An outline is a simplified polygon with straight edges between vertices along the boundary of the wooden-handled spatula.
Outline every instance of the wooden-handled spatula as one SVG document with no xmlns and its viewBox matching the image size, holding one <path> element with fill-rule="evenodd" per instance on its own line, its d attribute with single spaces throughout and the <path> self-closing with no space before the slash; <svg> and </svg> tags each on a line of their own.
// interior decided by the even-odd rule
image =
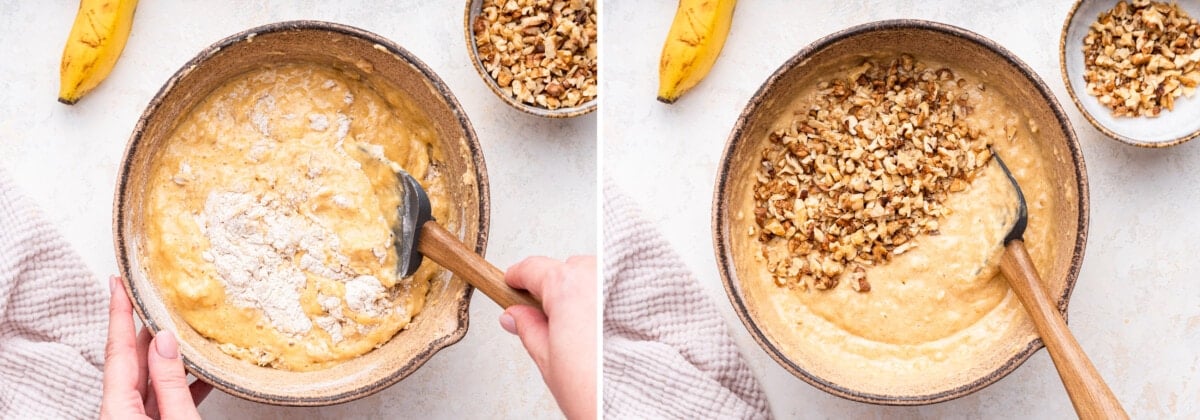
<svg viewBox="0 0 1200 420">
<path fill-rule="evenodd" d="M 1032 319 L 1056 367 L 1079 418 L 1084 419 L 1128 419 L 1128 415 L 1069 330 L 1055 303 L 1046 291 L 1023 242 L 1023 235 L 1027 225 L 1028 213 L 1024 196 L 1015 178 L 998 155 L 993 152 L 993 156 L 1016 190 L 1018 201 L 1018 213 L 1014 225 L 1004 240 L 1005 250 L 1000 263 L 1001 271 Z"/>
<path fill-rule="evenodd" d="M 454 235 L 435 221 L 431 213 L 431 204 L 427 194 L 417 181 L 405 171 L 397 170 L 397 175 L 401 191 L 398 225 L 393 227 L 395 247 L 398 255 L 398 272 L 403 278 L 412 275 L 420 265 L 423 255 L 459 276 L 504 308 L 514 305 L 528 305 L 542 310 L 540 301 L 527 292 L 509 287 L 504 280 L 504 273 L 468 248 Z"/>
</svg>

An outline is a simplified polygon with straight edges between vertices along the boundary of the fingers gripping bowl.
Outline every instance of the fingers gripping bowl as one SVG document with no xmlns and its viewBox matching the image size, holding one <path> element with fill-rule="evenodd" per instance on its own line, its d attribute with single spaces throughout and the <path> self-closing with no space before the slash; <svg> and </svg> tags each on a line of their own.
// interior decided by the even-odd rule
<svg viewBox="0 0 1200 420">
<path fill-rule="evenodd" d="M 981 36 L 951 26 L 924 21 L 898 20 L 865 24 L 830 35 L 801 50 L 770 77 L 748 103 L 730 135 L 718 173 L 713 216 L 715 252 L 727 293 L 743 323 L 768 354 L 797 377 L 823 390 L 848 399 L 881 404 L 908 405 L 933 403 L 964 396 L 1004 377 L 1042 346 L 1030 321 L 995 268 L 1010 218 L 1002 207 L 1003 176 L 987 163 L 989 145 L 1011 165 L 1031 204 L 1027 242 L 1039 247 L 1036 258 L 1043 280 L 1064 311 L 1081 262 L 1087 227 L 1087 184 L 1082 158 L 1069 122 L 1048 89 L 1033 72 L 1010 53 Z M 870 204 L 876 183 L 833 183 L 832 178 L 814 177 L 798 189 L 811 191 L 802 197 L 794 190 L 763 194 L 763 182 L 783 169 L 771 159 L 782 154 L 802 163 L 810 153 L 826 153 L 826 129 L 861 139 L 887 138 L 862 131 L 862 118 L 920 120 L 943 111 L 942 126 L 968 121 L 962 130 L 927 136 L 933 141 L 960 136 L 978 140 L 969 161 L 979 163 L 979 171 L 960 180 L 943 179 L 950 191 L 923 196 L 930 201 L 914 206 L 936 216 L 920 223 L 895 223 L 911 209 L 892 209 L 909 188 Z M 771 224 L 763 205 L 775 206 L 800 228 L 824 221 L 850 241 L 852 227 L 862 226 L 881 248 L 830 252 L 831 235 L 810 230 L 798 240 L 763 242 L 789 233 Z M 876 162 L 858 160 L 858 167 L 893 173 L 885 178 L 906 180 L 904 149 L 887 147 Z M 809 206 L 843 187 L 858 191 L 839 205 L 866 212 L 867 216 L 836 213 L 836 205 L 796 218 L 793 206 Z M 890 97 L 898 107 L 859 103 L 843 118 L 824 101 L 862 91 L 865 99 Z M 919 73 L 924 66 L 929 72 L 902 89 L 876 90 L 907 68 Z M 822 256 L 816 261 L 796 261 L 798 269 L 776 260 L 780 249 L 790 257 Z M 821 166 L 821 174 L 862 174 L 841 160 L 836 172 Z M 839 94 L 836 78 L 862 84 Z M 935 98 L 931 109 L 922 108 L 914 94 Z M 894 114 L 880 117 L 862 113 L 860 107 Z M 788 139 L 810 133 L 809 140 L 790 144 Z M 953 97 L 947 87 L 971 87 Z M 909 114 L 904 105 L 923 110 Z"/>
<path fill-rule="evenodd" d="M 179 304 L 180 284 L 205 276 L 205 270 L 220 272 L 223 259 L 236 261 L 241 248 L 206 254 L 193 265 L 182 277 L 163 269 L 162 261 L 181 262 L 180 254 L 204 254 L 199 244 L 218 241 L 211 232 L 252 212 L 237 213 L 223 220 L 219 212 L 163 213 L 174 204 L 160 194 L 163 189 L 218 184 L 223 174 L 240 173 L 250 186 L 265 182 L 286 197 L 287 175 L 272 178 L 272 170 L 306 172 L 309 178 L 334 175 L 356 180 L 367 189 L 318 191 L 343 204 L 370 194 L 374 179 L 388 179 L 388 173 L 372 177 L 368 160 L 342 159 L 360 150 L 413 165 L 443 200 L 439 221 L 480 254 L 486 245 L 489 207 L 486 171 L 474 130 L 454 97 L 433 72 L 404 49 L 377 35 L 347 26 L 323 22 L 297 21 L 266 25 L 229 37 L 204 50 L 171 78 L 148 105 L 130 140 L 120 172 L 114 206 L 114 233 L 120 268 L 139 316 L 153 330 L 171 329 L 180 337 L 180 351 L 190 372 L 224 391 L 251 400 L 282 405 L 324 405 L 350 401 L 379 391 L 411 374 L 440 349 L 459 341 L 466 332 L 470 287 L 437 266 L 424 267 L 429 283 L 411 287 L 418 309 L 391 326 L 400 331 L 349 357 L 302 366 L 263 367 L 232 356 L 233 352 L 208 337 L 222 328 L 197 328 L 189 308 Z M 337 223 L 341 215 L 357 217 L 369 213 L 380 220 L 377 232 L 387 230 L 384 194 L 371 205 L 341 205 L 348 213 L 313 206 L 311 213 Z M 210 146 L 189 144 L 198 136 L 194 122 L 209 107 L 218 120 L 233 120 L 246 131 L 216 131 Z M 253 114 L 264 109 L 285 108 L 303 102 L 338 115 L 334 118 L 278 112 L 276 121 Z M 259 86 L 336 91 L 336 100 L 323 101 L 322 93 L 273 97 L 251 89 Z M 338 297 L 344 292 L 350 310 L 351 285 L 337 286 L 316 282 L 311 274 L 299 274 L 301 294 L 317 287 Z M 164 226 L 188 226 L 201 225 L 207 238 L 191 243 L 161 234 Z M 315 169 L 320 153 L 296 155 L 310 159 L 292 159 L 288 153 L 324 145 L 343 151 Z M 379 259 L 369 265 L 387 274 L 395 260 L 389 248 L 364 252 Z M 178 163 L 181 149 L 192 159 L 207 158 L 211 172 L 200 176 L 201 169 Z M 247 96 L 239 92 L 251 92 L 244 111 L 222 100 Z M 259 213 L 253 221 L 271 220 L 279 228 L 285 216 Z M 215 198 L 238 196 L 211 194 L 197 206 L 211 211 Z M 163 179 L 159 167 L 178 164 L 178 175 Z M 302 331 L 335 331 L 319 319 Z M 356 251 L 342 230 L 335 229 L 352 257 Z M 310 86 L 289 76 L 316 75 Z M 260 204 L 275 206 L 277 202 L 260 197 Z M 233 238 L 236 246 L 255 242 Z M 336 135 L 338 144 L 320 143 Z M 246 148 L 229 147 L 244 139 Z M 254 189 L 233 183 L 238 191 Z M 215 151 L 229 151 L 227 160 Z M 266 309 L 265 318 L 277 322 Z M 377 213 L 358 211 L 370 207 Z"/>
</svg>

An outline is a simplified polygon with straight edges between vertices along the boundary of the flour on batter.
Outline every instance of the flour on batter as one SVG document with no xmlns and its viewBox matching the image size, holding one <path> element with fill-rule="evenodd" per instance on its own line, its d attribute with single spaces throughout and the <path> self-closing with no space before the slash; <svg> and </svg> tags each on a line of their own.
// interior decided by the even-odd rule
<svg viewBox="0 0 1200 420">
<path fill-rule="evenodd" d="M 403 168 L 419 180 L 429 193 L 435 217 L 450 221 L 445 180 L 434 170 L 440 151 L 434 144 L 436 132 L 422 110 L 400 95 L 387 91 L 359 76 L 313 64 L 296 63 L 263 67 L 237 77 L 215 90 L 184 116 L 155 161 L 145 205 L 147 269 L 169 304 L 196 332 L 217 342 L 224 352 L 256 364 L 289 370 L 310 370 L 326 368 L 365 353 L 387 342 L 419 313 L 437 267 L 427 262 L 410 278 L 398 278 L 391 226 L 397 215 L 395 168 Z"/>
</svg>

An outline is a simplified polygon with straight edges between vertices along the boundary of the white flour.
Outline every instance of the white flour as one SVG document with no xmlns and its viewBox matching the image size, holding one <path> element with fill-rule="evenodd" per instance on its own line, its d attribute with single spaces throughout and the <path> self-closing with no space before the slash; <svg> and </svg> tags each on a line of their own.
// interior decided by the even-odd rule
<svg viewBox="0 0 1200 420">
<path fill-rule="evenodd" d="M 338 113 L 337 118 L 338 129 L 337 130 L 336 137 L 339 144 L 343 141 L 349 132 L 351 119 L 344 114 Z"/>
<path fill-rule="evenodd" d="M 200 218 L 202 231 L 210 241 L 211 247 L 202 255 L 205 260 L 213 263 L 230 301 L 237 306 L 261 310 L 268 322 L 279 331 L 294 336 L 302 336 L 311 330 L 312 324 L 300 304 L 300 292 L 306 285 L 305 271 L 338 281 L 348 281 L 350 277 L 342 272 L 341 267 L 331 268 L 322 263 L 327 256 L 340 263 L 348 263 L 348 258 L 338 252 L 339 242 L 335 235 L 297 213 L 288 205 L 271 193 L 257 199 L 251 194 L 228 192 L 216 192 L 209 195 Z M 364 276 L 374 280 L 374 288 L 357 279 L 347 282 L 347 299 L 353 289 L 356 301 L 350 308 L 375 316 L 383 312 L 374 305 L 383 294 L 383 287 L 374 277 Z M 301 252 L 299 264 L 293 259 Z M 359 301 L 368 302 L 360 306 Z"/>
<path fill-rule="evenodd" d="M 333 148 L 341 153 L 345 154 L 346 152 L 344 148 L 344 141 L 348 134 L 349 134 L 351 119 L 345 115 L 339 112 L 337 115 L 337 123 L 338 125 L 336 133 L 336 141 Z M 357 167 L 362 167 L 356 160 L 351 162 Z"/>
<path fill-rule="evenodd" d="M 253 193 L 213 191 L 207 196 L 203 212 L 196 218 L 201 231 L 209 240 L 210 248 L 201 254 L 204 260 L 213 264 L 230 303 L 239 307 L 260 310 L 267 324 L 286 335 L 300 338 L 312 331 L 314 323 L 328 334 L 335 344 L 345 339 L 343 331 L 365 331 L 364 327 L 343 313 L 343 308 L 374 318 L 390 313 L 388 295 L 379 279 L 370 275 L 357 275 L 349 268 L 350 258 L 341 253 L 338 237 L 310 215 L 298 213 L 296 209 L 306 201 L 308 192 L 283 193 L 269 192 L 260 197 Z M 252 144 L 247 155 L 248 161 L 257 162 L 268 155 L 275 146 L 272 136 L 270 115 L 278 109 L 273 95 L 265 94 L 258 97 L 248 116 L 252 127 L 264 137 Z M 344 298 L 318 293 L 317 301 L 324 313 L 309 317 L 301 303 L 301 293 L 307 285 L 307 273 L 344 284 Z M 339 112 L 335 120 L 319 113 L 307 114 L 310 129 L 320 133 L 334 127 L 335 148 L 344 153 L 341 147 L 350 130 L 351 118 Z M 185 162 L 172 180 L 181 186 L 195 177 Z M 305 175 L 312 181 L 327 171 L 309 159 Z M 347 197 L 335 195 L 332 202 L 346 209 L 352 205 Z M 348 105 L 354 101 L 354 95 L 347 92 L 342 99 Z M 330 79 L 322 86 L 332 90 L 338 85 Z M 314 183 L 310 192 L 320 195 L 322 188 Z M 373 153 L 382 156 L 382 147 L 374 146 Z M 247 191 L 246 186 L 234 185 L 234 191 Z"/>
<path fill-rule="evenodd" d="M 338 343 L 344 340 L 342 332 L 342 325 L 346 320 L 342 311 L 342 307 L 341 300 L 334 296 L 320 294 L 317 299 L 318 303 L 329 315 L 316 318 L 316 323 L 330 335 L 333 343 Z"/>
<path fill-rule="evenodd" d="M 379 317 L 386 311 L 386 300 L 385 289 L 376 277 L 368 275 L 361 275 L 345 283 L 345 300 L 348 307 L 357 312 L 366 314 L 372 317 Z"/>
<path fill-rule="evenodd" d="M 254 125 L 255 129 L 265 136 L 270 137 L 271 135 L 269 124 L 271 119 L 267 116 L 274 112 L 276 108 L 276 102 L 274 96 L 269 94 L 265 94 L 257 100 L 250 114 L 251 120 Z"/>
<path fill-rule="evenodd" d="M 227 298 L 237 306 L 260 309 L 269 323 L 281 332 L 295 336 L 304 335 L 313 327 L 300 304 L 300 290 L 306 283 L 305 274 L 287 260 L 298 251 L 302 240 L 320 240 L 323 232 L 313 229 L 296 216 L 280 208 L 278 201 L 269 196 L 257 200 L 253 195 L 241 193 L 213 193 L 208 196 L 201 218 L 201 229 L 212 245 L 203 255 L 204 259 L 213 263 L 225 288 Z"/>
<path fill-rule="evenodd" d="M 252 144 L 247 156 L 248 160 L 254 163 L 260 162 L 266 154 L 270 152 L 275 146 L 275 142 L 266 138 L 256 140 L 253 144 Z"/>
<path fill-rule="evenodd" d="M 351 276 L 342 269 L 349 264 L 349 258 L 341 253 L 338 237 L 296 211 L 272 192 L 257 199 L 253 194 L 230 192 L 214 192 L 209 195 L 199 221 L 201 229 L 212 245 L 202 256 L 214 265 L 231 303 L 241 307 L 261 310 L 270 325 L 283 333 L 298 337 L 307 334 L 312 328 L 312 323 L 301 306 L 300 293 L 306 284 L 306 272 L 345 284 L 345 304 L 351 310 L 372 317 L 380 317 L 388 312 L 387 294 L 382 284 L 376 277 L 368 275 Z M 317 324 L 329 334 L 335 343 L 343 341 L 342 324 L 352 322 L 343 316 L 341 300 L 333 296 L 319 295 L 318 302 L 329 315 L 316 317 Z M 337 263 L 333 268 L 323 263 L 327 258 Z"/>
<path fill-rule="evenodd" d="M 329 127 L 329 123 L 328 119 L 325 115 L 321 114 L 311 114 L 308 116 L 310 123 L 310 128 L 315 131 L 325 131 Z"/>
</svg>

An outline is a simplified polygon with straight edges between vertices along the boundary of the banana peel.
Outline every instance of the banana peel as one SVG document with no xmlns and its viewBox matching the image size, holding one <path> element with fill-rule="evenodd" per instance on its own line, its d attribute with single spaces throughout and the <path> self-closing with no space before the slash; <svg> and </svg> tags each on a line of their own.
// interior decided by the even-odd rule
<svg viewBox="0 0 1200 420">
<path fill-rule="evenodd" d="M 680 0 L 679 5 L 662 52 L 660 63 L 660 84 L 657 99 L 662 102 L 670 104 L 696 85 L 708 74 L 723 48 L 731 23 L 736 0 Z"/>
<path fill-rule="evenodd" d="M 60 81 L 59 102 L 70 105 L 75 103 L 82 97 L 99 85 L 112 71 L 125 46 L 129 36 L 137 0 L 81 0 L 78 12 L 64 49 L 60 70 Z"/>
</svg>

